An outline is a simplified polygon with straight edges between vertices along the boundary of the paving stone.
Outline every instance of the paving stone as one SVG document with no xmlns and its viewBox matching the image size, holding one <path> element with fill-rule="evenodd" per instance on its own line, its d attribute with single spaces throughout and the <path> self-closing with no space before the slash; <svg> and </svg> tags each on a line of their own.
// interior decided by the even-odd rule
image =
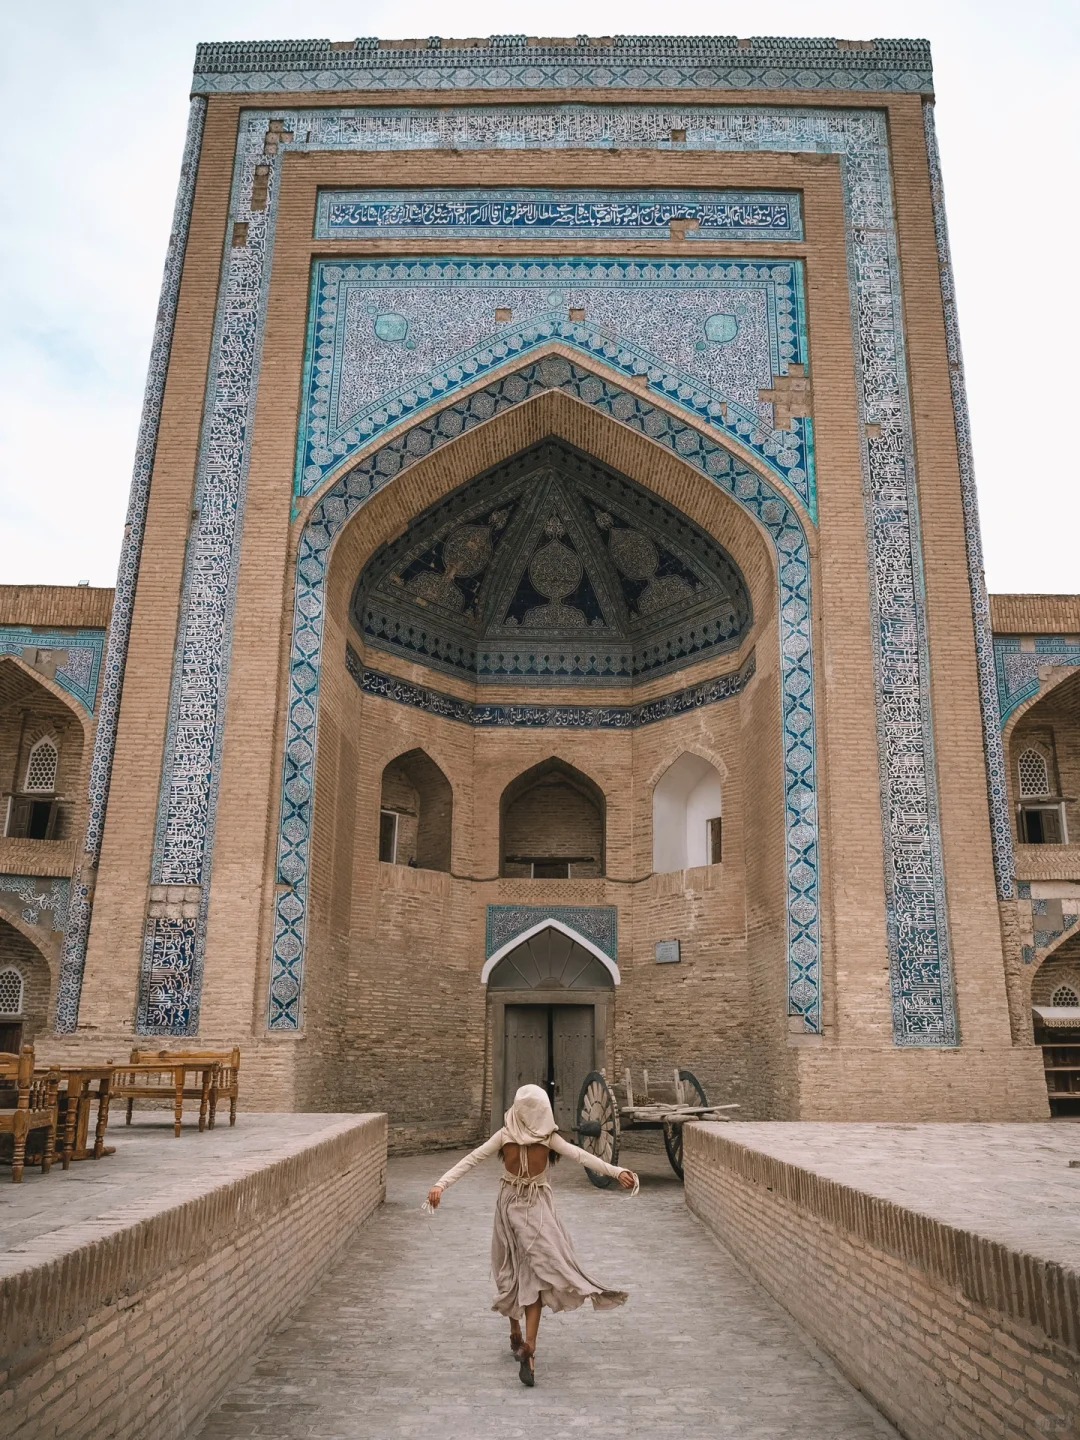
<svg viewBox="0 0 1080 1440">
<path fill-rule="evenodd" d="M 613 1312 L 543 1316 L 534 1391 L 520 1385 L 509 1349 L 507 1323 L 491 1312 L 488 1250 L 499 1166 L 490 1164 L 451 1190 L 434 1218 L 419 1210 L 426 1190 L 450 1160 L 431 1155 L 391 1161 L 386 1207 L 359 1232 L 327 1281 L 297 1310 L 190 1440 L 307 1440 L 365 1440 L 419 1436 L 442 1440 L 543 1435 L 549 1440 L 595 1431 L 657 1440 L 868 1440 L 896 1435 L 686 1209 L 682 1189 L 659 1156 L 626 1157 L 645 1177 L 639 1197 L 594 1189 L 577 1167 L 563 1161 L 554 1174 L 558 1205 L 589 1273 L 632 1292 L 629 1305 Z"/>
</svg>

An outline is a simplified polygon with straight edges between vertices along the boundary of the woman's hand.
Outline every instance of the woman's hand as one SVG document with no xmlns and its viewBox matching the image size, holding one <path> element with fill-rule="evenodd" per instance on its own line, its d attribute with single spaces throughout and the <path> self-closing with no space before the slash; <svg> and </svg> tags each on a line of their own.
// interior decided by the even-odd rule
<svg viewBox="0 0 1080 1440">
<path fill-rule="evenodd" d="M 427 1201 L 433 1211 L 438 1208 L 440 1203 L 442 1193 L 442 1187 L 436 1185 L 428 1192 Z"/>
<path fill-rule="evenodd" d="M 618 1176 L 618 1182 L 621 1187 L 626 1190 L 632 1190 L 638 1182 L 638 1178 L 635 1173 L 628 1170 L 621 1170 Z"/>
</svg>

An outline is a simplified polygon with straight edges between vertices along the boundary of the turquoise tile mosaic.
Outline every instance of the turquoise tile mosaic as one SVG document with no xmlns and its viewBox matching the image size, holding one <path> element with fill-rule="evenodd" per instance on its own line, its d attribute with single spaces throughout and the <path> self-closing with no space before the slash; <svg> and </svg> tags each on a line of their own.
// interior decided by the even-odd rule
<svg viewBox="0 0 1080 1440">
<path fill-rule="evenodd" d="M 55 670 L 55 683 L 85 711 L 92 714 L 96 707 L 106 637 L 104 630 L 48 630 L 26 627 L 0 626 L 0 656 L 10 656 L 22 659 L 28 658 L 28 652 L 49 651 L 62 660 Z"/>
<path fill-rule="evenodd" d="M 371 262 L 318 261 L 313 270 L 296 492 L 310 496 L 353 455 L 405 421 L 503 367 L 558 342 L 670 400 L 761 460 L 810 512 L 816 513 L 811 419 L 797 417 L 787 429 L 776 429 L 773 405 L 759 396 L 796 364 L 808 367 L 802 262 L 538 258 L 516 260 L 473 258 L 448 260 L 388 259 Z"/>
</svg>

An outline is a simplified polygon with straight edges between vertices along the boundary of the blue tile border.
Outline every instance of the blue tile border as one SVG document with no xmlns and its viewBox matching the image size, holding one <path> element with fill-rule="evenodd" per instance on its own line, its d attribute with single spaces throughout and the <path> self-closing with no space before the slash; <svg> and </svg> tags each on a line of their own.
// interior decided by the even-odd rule
<svg viewBox="0 0 1080 1440">
<path fill-rule="evenodd" d="M 365 666 L 350 646 L 346 647 L 345 661 L 348 672 L 363 693 L 475 728 L 565 729 L 574 730 L 632 730 L 707 707 L 740 694 L 756 673 L 756 658 L 753 650 L 738 670 L 633 706 L 488 702 L 471 702 Z"/>
<path fill-rule="evenodd" d="M 506 944 L 545 920 L 555 920 L 574 930 L 595 945 L 614 962 L 618 964 L 617 909 L 613 906 L 592 906 L 586 907 L 506 905 L 487 906 L 485 934 L 485 960 L 489 958 Z"/>
<path fill-rule="evenodd" d="M 547 240 L 570 236 L 580 239 L 670 239 L 672 221 L 690 221 L 687 240 L 804 240 L 800 193 L 796 192 L 671 190 L 667 191 L 596 190 L 391 190 L 371 191 L 320 189 L 317 197 L 314 235 L 316 239 L 384 239 L 449 237 L 522 239 L 536 235 Z"/>
<path fill-rule="evenodd" d="M 97 864 L 99 859 L 111 778 L 119 712 L 154 461 L 207 106 L 205 98 L 192 97 L 149 365 L 104 665 L 94 749 L 90 769 L 88 822 L 82 853 L 73 872 L 68 926 L 61 958 L 55 1026 L 57 1034 L 73 1033 L 77 1026 Z"/>
</svg>

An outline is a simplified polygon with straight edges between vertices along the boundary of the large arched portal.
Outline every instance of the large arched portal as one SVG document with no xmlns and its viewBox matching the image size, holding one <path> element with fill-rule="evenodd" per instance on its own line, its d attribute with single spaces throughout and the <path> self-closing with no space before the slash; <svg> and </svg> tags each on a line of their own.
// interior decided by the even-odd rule
<svg viewBox="0 0 1080 1440">
<path fill-rule="evenodd" d="M 561 361 L 548 368 L 582 393 L 543 390 L 402 469 L 359 503 L 354 478 L 313 508 L 301 547 L 279 859 L 278 924 L 271 974 L 270 1027 L 341 1035 L 343 1103 L 386 1109 L 413 1134 L 453 1138 L 464 1101 L 487 1114 L 503 1103 L 505 1032 L 489 1014 L 499 990 L 475 985 L 479 968 L 510 935 L 552 918 L 585 936 L 630 976 L 593 1039 L 606 1064 L 689 1065 L 716 1091 L 738 1099 L 752 1070 L 787 1085 L 789 1015 L 818 1024 L 817 848 L 808 551 L 795 510 L 726 452 L 701 444 L 708 473 L 592 405 L 590 382 Z M 654 873 L 652 787 L 673 756 L 691 750 L 714 754 L 725 776 L 725 865 L 712 865 L 705 883 Z M 445 871 L 378 862 L 377 819 L 388 765 L 409 751 L 429 755 L 454 794 L 453 862 Z M 627 418 L 651 408 L 628 396 Z M 677 940 L 678 970 L 662 964 Z M 773 1051 L 752 1065 L 755 1044 Z M 618 1032 L 635 1048 L 619 1053 Z"/>
</svg>

